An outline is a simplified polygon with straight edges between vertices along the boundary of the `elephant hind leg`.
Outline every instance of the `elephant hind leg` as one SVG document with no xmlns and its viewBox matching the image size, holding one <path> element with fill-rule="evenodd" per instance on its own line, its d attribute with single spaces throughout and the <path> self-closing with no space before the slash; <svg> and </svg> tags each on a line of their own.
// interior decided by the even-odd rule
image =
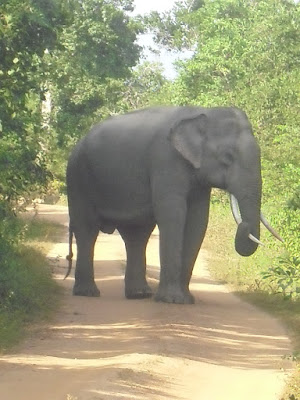
<svg viewBox="0 0 300 400">
<path fill-rule="evenodd" d="M 155 225 L 151 224 L 146 226 L 136 226 L 118 227 L 118 230 L 125 243 L 127 258 L 125 277 L 125 296 L 129 299 L 138 299 L 147 298 L 152 296 L 152 291 L 147 282 L 146 277 L 146 248 L 148 240 L 153 230 Z"/>
<path fill-rule="evenodd" d="M 76 239 L 77 247 L 77 258 L 75 274 L 75 284 L 73 290 L 73 295 L 81 296 L 96 297 L 100 297 L 100 292 L 95 283 L 94 278 L 94 265 L 93 267 L 94 249 L 95 244 L 99 230 L 95 227 L 84 227 L 84 223 L 80 228 L 74 229 Z"/>
</svg>

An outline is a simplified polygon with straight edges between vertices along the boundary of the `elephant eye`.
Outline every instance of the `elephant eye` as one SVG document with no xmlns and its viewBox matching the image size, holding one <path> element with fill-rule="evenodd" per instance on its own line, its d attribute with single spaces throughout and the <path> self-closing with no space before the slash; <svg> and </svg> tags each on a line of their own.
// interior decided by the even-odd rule
<svg viewBox="0 0 300 400">
<path fill-rule="evenodd" d="M 234 159 L 234 155 L 233 152 L 229 151 L 226 152 L 221 155 L 220 162 L 225 166 L 229 166 L 233 163 Z"/>
</svg>

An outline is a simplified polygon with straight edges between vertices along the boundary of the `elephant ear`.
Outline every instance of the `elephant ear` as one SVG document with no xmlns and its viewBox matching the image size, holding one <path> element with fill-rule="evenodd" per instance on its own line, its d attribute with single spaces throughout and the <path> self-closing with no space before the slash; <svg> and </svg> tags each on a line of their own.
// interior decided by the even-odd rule
<svg viewBox="0 0 300 400">
<path fill-rule="evenodd" d="M 204 149 L 204 142 L 206 138 L 207 125 L 208 119 L 204 113 L 196 116 L 183 119 L 178 122 L 171 128 L 170 135 L 170 140 L 173 145 L 180 154 L 196 168 L 201 168 L 201 160 Z"/>
</svg>

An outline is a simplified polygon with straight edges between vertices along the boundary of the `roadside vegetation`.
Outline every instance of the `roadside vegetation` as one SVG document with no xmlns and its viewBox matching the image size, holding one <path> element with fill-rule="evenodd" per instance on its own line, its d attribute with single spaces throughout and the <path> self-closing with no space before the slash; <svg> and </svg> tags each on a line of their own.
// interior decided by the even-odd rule
<svg viewBox="0 0 300 400">
<path fill-rule="evenodd" d="M 52 271 L 48 261 L 46 255 L 54 241 L 62 234 L 62 228 L 57 225 L 39 221 L 35 219 L 17 219 L 11 226 L 17 236 L 23 235 L 18 242 L 15 238 L 12 243 L 0 244 L 0 261 L 1 265 L 0 282 L 0 353 L 4 352 L 16 344 L 28 334 L 37 321 L 45 320 L 49 318 L 58 305 L 60 296 L 60 291 L 58 286 L 52 278 Z"/>
<path fill-rule="evenodd" d="M 187 0 L 179 2 L 171 11 L 161 14 L 153 12 L 146 17 L 132 17 L 130 12 L 133 7 L 131 0 L 47 0 L 6 0 L 0 4 L 0 200 L 0 306 L 1 330 L 18 320 L 18 304 L 22 315 L 26 306 L 32 315 L 39 315 L 40 305 L 45 303 L 36 290 L 36 300 L 24 300 L 34 284 L 27 274 L 29 268 L 35 269 L 38 285 L 42 288 L 50 269 L 44 268 L 41 277 L 39 266 L 47 264 L 24 245 L 27 233 L 16 217 L 25 205 L 36 197 L 58 198 L 65 196 L 65 165 L 70 150 L 91 125 L 109 116 L 151 105 L 171 105 L 238 106 L 247 113 L 262 151 L 263 197 L 263 212 L 284 239 L 284 244 L 277 243 L 264 232 L 261 240 L 267 245 L 249 259 L 240 259 L 222 240 L 210 263 L 214 274 L 220 279 L 230 283 L 238 291 L 281 316 L 288 324 L 295 339 L 295 355 L 299 350 L 300 244 L 299 236 L 300 222 L 300 3 L 292 0 L 214 0 Z M 173 52 L 187 50 L 192 54 L 189 59 L 177 63 L 177 77 L 171 81 L 166 78 L 160 65 L 145 62 L 136 39 L 140 32 L 152 32 L 158 45 Z M 206 243 L 213 237 L 214 243 L 221 238 L 220 232 L 230 228 L 225 197 L 217 193 L 213 201 L 213 214 L 219 218 L 217 223 L 212 222 Z M 10 309 L 14 309 L 10 319 L 4 322 L 3 316 Z M 299 389 L 289 395 L 300 398 Z"/>
</svg>

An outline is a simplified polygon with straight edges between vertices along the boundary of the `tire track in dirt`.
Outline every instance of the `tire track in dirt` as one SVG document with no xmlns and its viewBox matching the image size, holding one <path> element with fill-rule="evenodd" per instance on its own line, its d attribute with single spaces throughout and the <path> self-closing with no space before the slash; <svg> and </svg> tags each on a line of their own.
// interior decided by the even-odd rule
<svg viewBox="0 0 300 400">
<path fill-rule="evenodd" d="M 54 265 L 55 277 L 64 288 L 63 303 L 52 323 L 32 338 L 25 341 L 16 353 L 0 357 L 0 400 L 107 400 L 164 400 L 168 399 L 193 400 L 203 399 L 222 400 L 279 400 L 291 364 L 283 360 L 283 356 L 291 353 L 290 342 L 282 326 L 268 315 L 234 296 L 224 287 L 211 279 L 206 268 L 205 250 L 201 250 L 195 267 L 191 288 L 196 300 L 196 305 L 178 305 L 155 303 L 152 299 L 140 300 L 125 300 L 123 285 L 125 254 L 123 242 L 118 235 L 99 235 L 95 255 L 95 276 L 101 292 L 101 298 L 75 297 L 71 295 L 73 278 L 62 280 L 67 267 L 65 257 L 68 250 L 67 232 L 62 242 L 54 246 L 49 256 Z M 147 253 L 148 267 L 147 271 L 150 284 L 155 290 L 158 277 L 158 235 L 155 231 L 149 243 Z M 39 217 L 68 225 L 68 220 L 66 207 L 39 205 Z"/>
</svg>

